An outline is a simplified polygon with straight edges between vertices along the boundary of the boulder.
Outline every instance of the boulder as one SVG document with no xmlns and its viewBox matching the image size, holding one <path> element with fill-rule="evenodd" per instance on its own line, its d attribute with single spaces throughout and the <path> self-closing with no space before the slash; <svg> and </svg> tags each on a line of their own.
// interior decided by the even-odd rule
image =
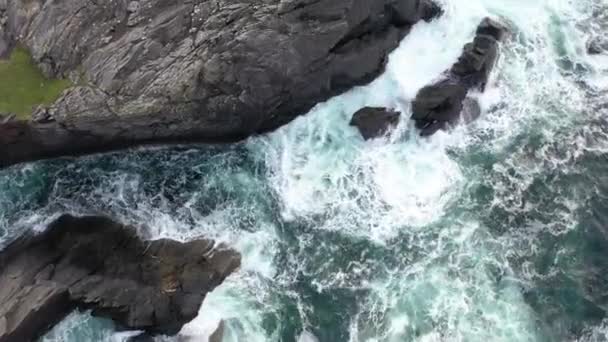
<svg viewBox="0 0 608 342">
<path fill-rule="evenodd" d="M 353 116 L 350 125 L 357 127 L 361 134 L 365 140 L 376 138 L 385 134 L 391 129 L 397 126 L 401 113 L 399 112 L 380 107 L 366 107 L 357 111 Z"/>
<path fill-rule="evenodd" d="M 466 121 L 471 121 L 480 115 L 479 105 L 471 99 L 465 100 L 469 91 L 473 89 L 484 91 L 490 74 L 498 56 L 498 44 L 504 37 L 507 29 L 501 24 L 487 17 L 478 26 L 474 40 L 465 46 L 463 52 L 457 61 L 440 81 L 422 88 L 412 102 L 412 117 L 422 136 L 429 136 L 460 121 L 465 103 L 467 104 L 467 110 Z"/>
<path fill-rule="evenodd" d="M 14 241 L 0 253 L 0 342 L 31 341 L 40 336 L 74 309 L 91 310 L 93 315 L 113 319 L 120 329 L 131 330 L 141 330 L 151 334 L 177 334 L 184 324 L 195 318 L 206 294 L 217 286 L 241 264 L 239 254 L 209 240 L 200 239 L 185 243 L 165 239 L 150 241 L 144 241 L 138 237 L 135 228 L 124 226 L 104 217 L 75 217 L 64 215 L 51 224 L 48 229 L 39 234 L 28 233 Z"/>
<path fill-rule="evenodd" d="M 90 1 L 72 0 L 57 1 L 41 0 L 37 1 L 7 1 L 7 34 L 30 51 L 34 59 L 48 77 L 65 77 L 76 71 L 82 73 L 82 82 L 65 92 L 52 107 L 54 119 L 58 124 L 52 128 L 64 136 L 91 137 L 92 141 L 77 147 L 39 139 L 33 142 L 40 148 L 28 147 L 29 141 L 17 141 L 15 146 L 0 145 L 0 158 L 7 164 L 71 154 L 82 154 L 148 143 L 165 143 L 190 141 L 215 142 L 234 141 L 276 129 L 308 111 L 315 105 L 356 86 L 368 83 L 383 71 L 388 56 L 418 20 L 429 20 L 441 10 L 427 0 L 191 0 Z M 8 148 L 22 155 L 7 162 L 4 156 Z M 31 131 L 40 130 L 36 123 L 32 123 Z"/>
</svg>

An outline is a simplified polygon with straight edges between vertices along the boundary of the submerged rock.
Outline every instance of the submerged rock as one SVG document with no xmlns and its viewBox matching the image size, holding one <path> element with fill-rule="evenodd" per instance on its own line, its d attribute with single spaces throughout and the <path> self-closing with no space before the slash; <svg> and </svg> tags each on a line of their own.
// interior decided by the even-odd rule
<svg viewBox="0 0 608 342">
<path fill-rule="evenodd" d="M 185 243 L 168 240 L 142 241 L 133 228 L 124 226 L 104 217 L 86 217 L 78 218 L 66 215 L 53 222 L 46 231 L 37 235 L 28 234 L 16 240 L 0 253 L 0 342 L 31 341 L 38 337 L 76 308 L 91 310 L 93 315 L 113 319 L 121 329 L 145 331 L 154 334 L 176 334 L 184 324 L 195 318 L 206 294 L 217 286 L 241 264 L 239 254 L 222 246 L 216 246 L 211 240 L 197 240 Z"/>
<path fill-rule="evenodd" d="M 501 24 L 491 19 L 486 18 L 479 25 L 473 42 L 466 45 L 462 54 L 443 79 L 436 83 L 422 88 L 418 93 L 412 103 L 412 118 L 416 123 L 416 127 L 421 130 L 421 135 L 427 136 L 458 122 L 461 118 L 465 100 L 469 91 L 473 89 L 484 91 L 490 74 L 498 57 L 498 44 L 503 38 L 507 29 Z M 479 115 L 479 105 L 468 101 L 468 121 Z"/>
<path fill-rule="evenodd" d="M 365 107 L 356 112 L 353 116 L 350 125 L 357 127 L 364 139 L 367 140 L 375 138 L 384 135 L 392 128 L 394 128 L 398 124 L 401 113 L 399 112 L 380 107 Z"/>
<path fill-rule="evenodd" d="M 224 335 L 225 331 L 225 322 L 224 320 L 220 320 L 220 321 L 217 328 L 209 338 L 209 342 L 222 342 L 223 340 Z"/>
<path fill-rule="evenodd" d="M 585 31 L 589 36 L 589 40 L 587 43 L 587 52 L 592 55 L 603 54 L 608 53 L 608 38 L 606 35 L 608 28 L 608 6 L 603 4 L 598 3 L 596 8 L 593 12 L 591 18 L 582 22 L 579 28 Z"/>
<path fill-rule="evenodd" d="M 589 41 L 588 46 L 588 53 L 594 55 L 600 54 L 608 52 L 608 38 L 604 37 L 596 37 Z"/>
<path fill-rule="evenodd" d="M 0 145 L 0 160 L 9 148 L 22 155 L 4 162 L 7 164 L 69 154 L 81 154 L 140 144 L 192 141 L 220 142 L 236 140 L 275 129 L 309 110 L 316 104 L 358 85 L 368 83 L 382 72 L 388 56 L 415 23 L 422 19 L 429 20 L 441 10 L 427 0 L 250 0 L 184 1 L 142 0 L 137 2 L 64 0 L 60 1 L 9 1 L 6 9 L 8 35 L 30 50 L 32 56 L 48 77 L 63 77 L 80 70 L 84 81 L 65 92 L 52 108 L 57 125 L 52 127 L 63 136 L 90 137 L 91 141 L 75 147 L 56 140 L 48 142 L 43 138 L 35 141 L 39 148 L 30 148 L 27 142 L 16 141 L 14 146 Z M 31 132 L 41 130 L 37 124 L 32 124 Z M 40 148 L 47 153 L 35 153 Z"/>
</svg>

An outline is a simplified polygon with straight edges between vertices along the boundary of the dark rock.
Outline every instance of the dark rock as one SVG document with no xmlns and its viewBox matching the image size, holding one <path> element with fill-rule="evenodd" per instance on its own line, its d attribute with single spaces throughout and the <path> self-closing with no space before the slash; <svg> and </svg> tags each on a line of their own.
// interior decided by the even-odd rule
<svg viewBox="0 0 608 342">
<path fill-rule="evenodd" d="M 397 125 L 399 121 L 400 113 L 396 111 L 389 110 L 385 108 L 365 107 L 356 112 L 353 116 L 350 125 L 357 127 L 365 140 L 375 138 L 386 134 L 389 130 Z"/>
<path fill-rule="evenodd" d="M 217 328 L 214 332 L 210 337 L 208 342 L 222 342 L 225 331 L 225 321 L 221 320 Z"/>
<path fill-rule="evenodd" d="M 52 112 L 50 109 L 43 106 L 38 106 L 34 112 L 32 114 L 32 121 L 38 123 L 48 123 L 54 121 L 53 117 Z"/>
<path fill-rule="evenodd" d="M 176 334 L 184 324 L 195 318 L 207 292 L 211 291 L 240 265 L 240 255 L 222 246 L 214 246 L 214 242 L 209 240 L 197 240 L 185 243 L 168 240 L 141 241 L 133 228 L 124 226 L 102 217 L 90 217 L 76 218 L 66 214 L 51 224 L 46 231 L 38 235 L 28 234 L 19 238 L 0 253 L 0 342 L 31 341 L 40 336 L 75 308 L 92 310 L 93 315 L 113 319 L 122 330 L 142 330 L 152 334 Z"/>
<path fill-rule="evenodd" d="M 420 129 L 422 136 L 429 136 L 460 121 L 465 103 L 467 103 L 465 121 L 469 122 L 480 116 L 480 109 L 478 104 L 472 100 L 465 101 L 468 93 L 472 88 L 484 91 L 490 74 L 498 56 L 498 43 L 503 39 L 507 29 L 497 21 L 485 18 L 477 28 L 476 35 L 472 43 L 467 44 L 458 60 L 446 74 L 444 78 L 436 83 L 422 88 L 418 93 L 412 103 L 412 119 L 416 121 L 416 127 Z"/>
<path fill-rule="evenodd" d="M 604 37 L 597 37 L 593 39 L 588 43 L 588 53 L 594 55 L 600 54 L 608 52 L 608 39 Z"/>
<path fill-rule="evenodd" d="M 421 13 L 421 19 L 428 22 L 442 15 L 443 11 L 439 5 L 432 1 L 425 1 L 420 5 L 422 6 Z"/>
<path fill-rule="evenodd" d="M 457 80 L 453 79 L 448 79 L 432 85 L 428 86 L 421 89 L 412 103 L 412 119 L 418 121 L 433 121 L 452 122 L 457 119 L 462 109 L 462 102 L 466 96 L 468 89 Z"/>
<path fill-rule="evenodd" d="M 427 0 L 405 1 L 399 0 L 395 0 L 389 5 L 394 12 L 393 16 L 398 24 L 403 25 L 412 25 L 421 20 L 429 21 L 436 17 L 440 16 L 442 12 L 441 8 L 436 4 Z"/>
<path fill-rule="evenodd" d="M 42 281 L 37 283 L 22 284 L 15 281 L 18 284 L 9 284 L 11 293 L 14 293 L 14 297 L 10 298 L 5 297 L 8 290 L 3 290 L 2 307 L 0 310 L 0 341 L 6 342 L 19 341 L 31 341 L 57 323 L 71 311 L 73 307 L 69 299 L 68 288 L 56 284 Z M 2 285 L 6 285 L 5 281 Z"/>
<path fill-rule="evenodd" d="M 0 124 L 5 124 L 15 120 L 16 119 L 16 115 L 13 113 L 0 113 Z"/>
<path fill-rule="evenodd" d="M 7 31 L 11 37 L 20 37 L 19 43 L 29 49 L 35 61 L 48 76 L 59 77 L 81 69 L 84 82 L 65 92 L 53 106 L 60 136 L 92 137 L 77 149 L 64 143 L 72 140 L 34 141 L 46 153 L 33 153 L 28 141 L 15 143 L 24 148 L 10 153 L 21 155 L 4 164 L 77 153 L 87 153 L 141 144 L 191 141 L 212 142 L 234 141 L 280 127 L 309 110 L 316 104 L 356 86 L 368 83 L 383 71 L 388 55 L 409 31 L 412 25 L 422 18 L 428 20 L 441 11 L 426 0 L 196 0 L 190 1 L 142 0 L 137 2 L 64 0 L 60 1 L 9 1 Z M 0 145 L 0 158 L 9 149 L 16 146 Z M 36 131 L 43 128 L 35 126 L 25 130 Z"/>
<path fill-rule="evenodd" d="M 154 337 L 151 335 L 147 333 L 141 333 L 141 334 L 131 337 L 127 339 L 127 342 L 154 342 Z"/>
</svg>

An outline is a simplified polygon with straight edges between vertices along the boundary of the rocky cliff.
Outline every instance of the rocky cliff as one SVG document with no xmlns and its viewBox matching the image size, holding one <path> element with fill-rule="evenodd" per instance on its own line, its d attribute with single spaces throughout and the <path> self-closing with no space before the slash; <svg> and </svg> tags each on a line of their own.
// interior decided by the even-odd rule
<svg viewBox="0 0 608 342">
<path fill-rule="evenodd" d="M 309 110 L 314 105 L 357 85 L 365 84 L 382 72 L 389 54 L 415 23 L 422 19 L 429 20 L 441 11 L 427 0 L 153 0 L 128 1 L 34 0 L 14 1 L 0 0 L 0 47 L 20 44 L 26 47 L 45 74 L 51 77 L 71 77 L 78 85 L 66 91 L 52 107 L 36 116 L 43 123 L 42 130 L 55 132 L 70 142 L 89 139 L 94 143 L 73 146 L 41 136 L 38 123 L 28 123 L 27 134 L 0 142 L 0 160 L 2 165 L 65 154 L 77 154 L 151 142 L 182 141 L 232 141 L 277 128 Z"/>
</svg>

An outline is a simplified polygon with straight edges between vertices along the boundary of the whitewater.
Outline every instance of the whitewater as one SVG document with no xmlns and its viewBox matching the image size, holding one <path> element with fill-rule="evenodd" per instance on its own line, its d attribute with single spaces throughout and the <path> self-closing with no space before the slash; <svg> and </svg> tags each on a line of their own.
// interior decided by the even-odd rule
<svg viewBox="0 0 608 342">
<path fill-rule="evenodd" d="M 223 319 L 226 328 L 223 342 L 249 341 L 347 342 L 414 341 L 608 341 L 608 56 L 586 54 L 587 40 L 600 34 L 596 14 L 608 8 L 606 0 L 441 0 L 445 14 L 434 22 L 417 24 L 390 57 L 386 72 L 372 83 L 331 99 L 274 133 L 229 146 L 191 146 L 140 149 L 81 158 L 39 162 L 0 171 L 0 242 L 29 228 L 41 229 L 61 213 L 106 214 L 142 228 L 141 235 L 150 238 L 168 237 L 183 241 L 202 236 L 225 242 L 243 254 L 243 266 L 205 299 L 200 316 L 183 328 L 180 341 L 205 341 Z M 435 80 L 456 61 L 466 43 L 472 40 L 477 25 L 487 15 L 508 25 L 511 33 L 501 46 L 501 55 L 486 93 L 474 95 L 482 105 L 482 117 L 471 124 L 427 138 L 418 137 L 411 121 L 409 103 L 419 89 Z M 44 342 L 124 341 L 131 333 L 115 333 L 111 322 L 93 318 L 87 312 L 72 314 L 43 338 Z M 399 127 L 387 137 L 365 142 L 349 122 L 354 111 L 367 105 L 397 108 L 403 113 Z M 158 341 L 179 341 L 160 337 Z"/>
</svg>

